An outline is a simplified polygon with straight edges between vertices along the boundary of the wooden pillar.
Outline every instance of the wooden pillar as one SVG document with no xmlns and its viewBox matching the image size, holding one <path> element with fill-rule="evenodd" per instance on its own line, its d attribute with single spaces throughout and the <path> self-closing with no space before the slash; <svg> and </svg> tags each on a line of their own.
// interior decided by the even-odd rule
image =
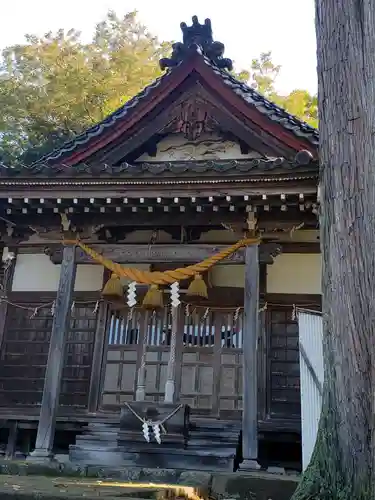
<svg viewBox="0 0 375 500">
<path fill-rule="evenodd" d="M 185 321 L 185 309 L 181 306 L 179 311 L 178 318 L 178 322 L 176 342 L 176 347 L 175 370 L 175 394 L 174 392 L 175 402 L 180 400 L 181 387 L 182 373 L 183 355 L 184 343 Z"/>
<path fill-rule="evenodd" d="M 243 390 L 242 435 L 243 462 L 240 467 L 241 470 L 246 470 L 259 468 L 257 461 L 258 457 L 258 419 L 257 396 L 258 387 L 257 374 L 257 352 L 259 319 L 258 315 L 259 307 L 259 260 L 258 245 L 251 245 L 246 248 L 245 259 L 244 331 L 243 344 Z"/>
<path fill-rule="evenodd" d="M 175 396 L 176 382 L 175 378 L 176 370 L 176 359 L 177 337 L 178 332 L 179 316 L 179 307 L 172 307 L 172 326 L 171 337 L 170 352 L 167 369 L 167 375 L 165 387 L 165 394 L 164 401 L 167 403 L 171 403 L 175 402 Z"/>
<path fill-rule="evenodd" d="M 106 336 L 106 328 L 108 313 L 108 304 L 103 302 L 99 306 L 97 317 L 97 321 L 95 335 L 95 340 L 93 352 L 93 357 L 90 381 L 90 385 L 88 399 L 88 413 L 96 413 L 99 405 L 101 386 L 102 388 L 102 372 L 105 340 Z"/>
<path fill-rule="evenodd" d="M 138 370 L 137 382 L 136 393 L 136 401 L 145 401 L 146 372 L 146 360 L 148 337 L 148 327 L 150 314 L 148 310 L 146 310 L 144 316 L 144 320 L 143 327 L 141 333 L 140 339 L 141 343 L 141 353 L 140 364 Z"/>
<path fill-rule="evenodd" d="M 31 453 L 29 458 L 36 461 L 50 460 L 53 456 L 52 451 L 53 447 L 57 412 L 60 398 L 61 382 L 64 360 L 66 335 L 70 327 L 71 307 L 76 271 L 75 255 L 76 251 L 76 246 L 64 246 L 59 283 L 56 299 L 56 305 L 52 328 L 48 358 L 46 370 L 41 410 L 38 426 L 35 450 Z"/>
<path fill-rule="evenodd" d="M 16 262 L 16 255 L 14 251 L 15 258 L 12 260 L 2 264 L 4 266 L 3 271 L 3 279 L 1 283 L 3 287 L 0 291 L 0 297 L 6 299 L 11 289 L 12 285 Z M 8 303 L 4 300 L 0 302 L 0 350 L 1 350 L 3 342 L 5 332 L 6 320 L 8 312 Z M 8 247 L 3 248 L 3 256 L 4 258 L 4 253 L 8 253 L 9 251 Z"/>
<path fill-rule="evenodd" d="M 18 425 L 18 421 L 12 421 L 9 427 L 9 431 L 7 445 L 5 454 L 5 458 L 9 460 L 13 459 L 16 451 Z"/>
</svg>

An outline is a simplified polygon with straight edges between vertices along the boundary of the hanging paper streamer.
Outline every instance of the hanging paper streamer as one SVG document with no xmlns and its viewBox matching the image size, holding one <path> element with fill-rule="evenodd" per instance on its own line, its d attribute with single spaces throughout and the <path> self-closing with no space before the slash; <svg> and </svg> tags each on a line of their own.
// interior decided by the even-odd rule
<svg viewBox="0 0 375 500">
<path fill-rule="evenodd" d="M 159 444 L 161 444 L 161 431 L 160 426 L 158 423 L 154 423 L 152 426 L 153 431 L 155 440 Z"/>
<path fill-rule="evenodd" d="M 179 284 L 177 281 L 170 286 L 171 292 L 171 299 L 172 307 L 174 307 L 175 308 L 179 306 L 181 302 L 180 303 Z"/>
<path fill-rule="evenodd" d="M 234 324 L 236 324 L 238 320 L 241 308 L 239 307 L 238 307 L 235 312 L 234 315 L 234 319 L 233 317 Z"/>
<path fill-rule="evenodd" d="M 127 303 L 130 308 L 133 308 L 136 304 L 137 303 L 136 296 L 136 287 L 137 283 L 134 281 L 128 285 Z"/>
<path fill-rule="evenodd" d="M 203 315 L 202 320 L 203 321 L 205 321 L 207 319 L 209 312 L 210 308 L 208 307 L 207 307 Z"/>
<path fill-rule="evenodd" d="M 37 316 L 39 308 L 37 307 L 35 307 L 31 316 L 30 315 L 30 319 L 31 319 Z"/>
<path fill-rule="evenodd" d="M 147 421 L 144 421 L 142 427 L 142 428 L 143 435 L 145 439 L 149 444 L 150 440 L 149 425 Z"/>
</svg>

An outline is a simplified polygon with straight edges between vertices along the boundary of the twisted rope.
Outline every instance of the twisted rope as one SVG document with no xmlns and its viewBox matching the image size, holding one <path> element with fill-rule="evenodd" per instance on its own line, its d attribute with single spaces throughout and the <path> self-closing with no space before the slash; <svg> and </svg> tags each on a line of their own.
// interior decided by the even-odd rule
<svg viewBox="0 0 375 500">
<path fill-rule="evenodd" d="M 134 268 L 127 268 L 106 258 L 79 240 L 66 240 L 63 244 L 71 244 L 79 246 L 82 250 L 96 262 L 102 265 L 119 277 L 127 278 L 140 284 L 155 285 L 165 285 L 191 278 L 198 274 L 205 272 L 219 262 L 230 256 L 241 248 L 254 244 L 258 244 L 260 240 L 256 238 L 241 239 L 235 244 L 204 260 L 199 263 L 182 268 L 178 268 L 174 270 L 168 270 L 163 272 L 153 271 L 147 271 Z"/>
</svg>

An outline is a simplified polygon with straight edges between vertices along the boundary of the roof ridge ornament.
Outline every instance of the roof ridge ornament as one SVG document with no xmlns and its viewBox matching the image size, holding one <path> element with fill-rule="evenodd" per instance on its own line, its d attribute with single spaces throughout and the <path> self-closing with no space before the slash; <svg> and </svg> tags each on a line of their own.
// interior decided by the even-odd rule
<svg viewBox="0 0 375 500">
<path fill-rule="evenodd" d="M 170 58 L 162 58 L 159 63 L 161 69 L 171 68 L 176 66 L 186 58 L 193 52 L 200 52 L 210 60 L 214 64 L 221 69 L 226 69 L 230 72 L 233 68 L 233 64 L 231 59 L 223 57 L 225 47 L 223 43 L 213 40 L 212 28 L 210 19 L 205 19 L 204 24 L 200 24 L 197 16 L 192 16 L 192 25 L 190 26 L 183 22 L 180 25 L 183 36 L 183 41 L 172 44 L 172 53 Z"/>
</svg>

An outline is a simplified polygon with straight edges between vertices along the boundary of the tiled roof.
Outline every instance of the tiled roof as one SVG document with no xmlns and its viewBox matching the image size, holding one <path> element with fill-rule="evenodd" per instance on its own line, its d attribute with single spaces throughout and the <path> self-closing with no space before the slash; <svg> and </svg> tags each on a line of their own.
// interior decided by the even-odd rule
<svg viewBox="0 0 375 500">
<path fill-rule="evenodd" d="M 99 136 L 108 129 L 112 127 L 118 120 L 123 118 L 127 115 L 131 114 L 135 107 L 163 82 L 170 78 L 173 70 L 168 70 L 165 74 L 155 80 L 114 112 L 109 115 L 102 121 L 86 130 L 82 133 L 78 135 L 73 139 L 67 142 L 57 149 L 39 159 L 37 163 L 41 163 L 58 160 L 63 155 L 72 152 L 80 146 L 84 145 L 91 139 Z"/>
<path fill-rule="evenodd" d="M 307 140 L 316 148 L 319 140 L 319 135 L 318 130 L 290 114 L 280 107 L 270 101 L 254 89 L 237 79 L 225 70 L 221 70 L 206 57 L 201 55 L 202 59 L 212 70 L 216 74 L 239 96 L 248 104 L 256 107 L 258 111 L 265 115 L 271 120 L 278 123 L 299 138 Z M 64 156 L 75 151 L 81 146 L 87 143 L 93 138 L 97 138 L 126 116 L 130 116 L 135 107 L 146 98 L 168 79 L 170 79 L 177 67 L 170 69 L 163 75 L 147 86 L 139 93 L 102 121 L 71 140 L 58 149 L 42 157 L 37 163 L 46 163 L 55 162 Z"/>
<path fill-rule="evenodd" d="M 316 147 L 319 141 L 319 134 L 318 130 L 289 113 L 279 106 L 275 104 L 251 87 L 240 81 L 231 74 L 216 67 L 208 58 L 204 57 L 204 62 L 211 67 L 214 72 L 221 77 L 226 84 L 238 95 L 244 99 L 247 103 L 254 106 L 262 113 L 272 120 L 278 123 L 295 134 L 297 136 L 308 140 Z"/>
<path fill-rule="evenodd" d="M 133 164 L 123 163 L 118 166 L 104 164 L 90 165 L 82 163 L 72 166 L 61 164 L 54 164 L 50 165 L 40 162 L 30 166 L 21 165 L 16 168 L 8 168 L 0 163 L 0 178 L 25 179 L 31 178 L 35 179 L 79 179 L 83 180 L 109 177 L 114 176 L 118 179 L 155 179 L 155 177 L 161 177 L 165 179 L 172 176 L 190 178 L 200 174 L 205 177 L 219 174 L 223 177 L 239 176 L 251 173 L 258 175 L 266 173 L 277 176 L 282 170 L 284 174 L 296 172 L 307 173 L 311 175 L 317 175 L 318 171 L 317 161 L 302 165 L 296 161 L 292 162 L 288 161 L 283 158 L 265 159 L 226 160 L 217 160 L 162 162 L 139 163 Z"/>
</svg>

